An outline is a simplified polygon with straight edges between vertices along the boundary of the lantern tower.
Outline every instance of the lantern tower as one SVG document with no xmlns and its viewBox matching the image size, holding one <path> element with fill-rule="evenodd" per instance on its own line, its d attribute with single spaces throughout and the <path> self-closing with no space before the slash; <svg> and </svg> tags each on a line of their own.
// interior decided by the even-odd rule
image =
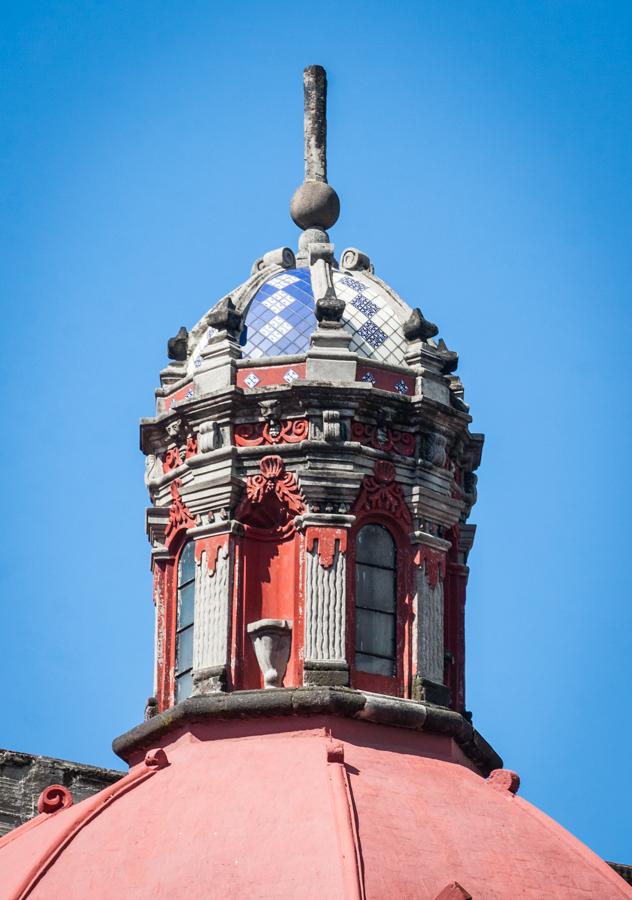
<svg viewBox="0 0 632 900">
<path fill-rule="evenodd" d="M 378 278 L 368 255 L 354 248 L 343 250 L 338 261 L 327 232 L 339 215 L 339 201 L 326 176 L 326 77 L 322 67 L 310 67 L 305 74 L 305 179 L 292 198 L 291 215 L 303 231 L 296 256 L 289 247 L 271 251 L 255 261 L 250 279 L 219 301 L 188 333 L 184 327 L 170 343 L 171 364 L 162 372 L 155 418 L 142 421 L 142 448 L 147 456 L 147 484 L 153 504 L 147 516 L 155 589 L 157 647 L 155 696 L 149 710 L 162 712 L 186 697 L 248 689 L 314 686 L 350 687 L 387 696 L 424 701 L 464 714 L 464 613 L 468 555 L 476 530 L 466 522 L 476 495 L 476 475 L 483 439 L 468 429 L 471 420 L 456 371 L 458 359 L 437 336 L 437 327 Z"/>
<path fill-rule="evenodd" d="M 630 899 L 632 890 L 610 867 L 550 819 L 517 795 L 519 780 L 475 729 L 465 707 L 464 606 L 474 526 L 469 523 L 483 438 L 474 432 L 456 370 L 458 360 L 417 306 L 407 303 L 376 275 L 369 255 L 350 247 L 337 256 L 328 234 L 339 216 L 339 199 L 326 180 L 326 72 L 316 65 L 305 70 L 305 179 L 292 198 L 291 215 L 302 231 L 296 255 L 290 248 L 272 249 L 254 262 L 249 279 L 220 300 L 190 331 L 183 327 L 169 342 L 170 363 L 161 374 L 154 417 L 142 421 L 155 608 L 155 688 L 142 723 L 114 741 L 114 749 L 131 767 L 121 780 L 76 805 L 64 784 L 42 791 L 38 816 L 0 839 L 1 896 L 15 900 L 111 900 L 115 898 L 322 898 L 326 900 L 503 900 L 515 897 Z"/>
</svg>

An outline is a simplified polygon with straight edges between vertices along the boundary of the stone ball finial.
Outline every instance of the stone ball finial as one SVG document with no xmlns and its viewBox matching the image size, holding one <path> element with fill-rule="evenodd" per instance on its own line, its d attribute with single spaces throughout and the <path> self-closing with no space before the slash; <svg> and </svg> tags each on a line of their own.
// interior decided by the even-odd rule
<svg viewBox="0 0 632 900">
<path fill-rule="evenodd" d="M 340 202 L 336 192 L 327 182 L 327 120 L 326 111 L 327 83 L 326 72 L 322 66 L 314 65 L 304 69 L 304 152 L 305 168 L 304 180 L 294 193 L 290 205 L 290 214 L 296 225 L 304 230 L 316 228 L 325 231 L 337 222 L 340 212 Z"/>
<path fill-rule="evenodd" d="M 319 181 L 304 181 L 295 192 L 290 203 L 290 211 L 291 217 L 297 226 L 304 230 L 311 228 L 320 228 L 326 230 L 331 227 L 337 222 L 340 212 L 340 203 L 337 193 L 327 182 Z"/>
</svg>

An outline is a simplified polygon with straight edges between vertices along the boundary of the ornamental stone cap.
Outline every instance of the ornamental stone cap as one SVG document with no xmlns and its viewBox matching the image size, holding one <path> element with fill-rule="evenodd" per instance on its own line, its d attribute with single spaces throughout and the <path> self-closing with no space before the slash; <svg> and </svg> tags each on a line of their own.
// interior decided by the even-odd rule
<svg viewBox="0 0 632 900">
<path fill-rule="evenodd" d="M 324 306 L 336 310 L 336 322 L 347 337 L 346 351 L 379 363 L 403 367 L 410 365 L 411 353 L 419 365 L 419 351 L 423 347 L 425 365 L 443 375 L 455 370 L 459 358 L 442 342 L 433 341 L 439 328 L 376 276 L 369 255 L 353 247 L 343 250 L 338 264 L 327 230 L 335 225 L 340 211 L 340 199 L 327 180 L 327 78 L 324 68 L 315 64 L 304 70 L 304 181 L 295 192 L 290 205 L 292 219 L 302 230 L 296 255 L 288 246 L 268 251 L 254 262 L 251 276 L 208 310 L 189 331 L 183 326 L 169 342 L 169 356 L 174 362 L 165 372 L 166 380 L 194 376 L 204 366 L 213 345 L 227 337 L 234 343 L 234 355 L 256 362 L 308 353 Z"/>
</svg>

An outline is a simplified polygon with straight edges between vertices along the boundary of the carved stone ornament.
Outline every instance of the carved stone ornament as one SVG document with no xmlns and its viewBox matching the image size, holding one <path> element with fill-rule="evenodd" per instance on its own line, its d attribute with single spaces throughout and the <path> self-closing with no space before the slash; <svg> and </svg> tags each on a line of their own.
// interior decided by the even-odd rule
<svg viewBox="0 0 632 900">
<path fill-rule="evenodd" d="M 198 445 L 197 438 L 192 434 L 187 437 L 186 443 L 181 446 L 175 446 L 168 449 L 165 454 L 162 466 L 164 474 L 179 467 L 185 461 L 198 453 Z"/>
<path fill-rule="evenodd" d="M 318 543 L 318 556 L 320 564 L 323 568 L 329 568 L 333 565 L 336 547 L 336 543 L 340 553 L 345 553 L 347 548 L 347 529 L 343 528 L 316 526 L 309 526 L 306 530 L 306 548 L 308 552 L 312 551 L 316 540 Z"/>
<path fill-rule="evenodd" d="M 217 449 L 221 444 L 221 431 L 217 422 L 213 421 L 206 421 L 201 424 L 199 428 L 199 452 L 204 453 Z"/>
<path fill-rule="evenodd" d="M 182 530 L 185 530 L 195 525 L 195 521 L 185 504 L 181 496 L 179 491 L 181 484 L 180 479 L 175 479 L 170 486 L 170 490 L 172 498 L 169 514 L 169 519 L 165 528 L 165 535 L 168 546 L 170 545 L 177 533 Z"/>
<path fill-rule="evenodd" d="M 431 588 L 435 588 L 440 578 L 443 580 L 446 574 L 446 558 L 445 553 L 437 550 L 426 545 L 419 545 L 414 556 L 414 565 L 419 566 L 425 564 L 426 577 Z"/>
<path fill-rule="evenodd" d="M 236 513 L 238 519 L 256 528 L 288 532 L 293 528 L 293 520 L 295 516 L 302 515 L 305 511 L 305 505 L 297 482 L 293 474 L 286 471 L 282 457 L 270 455 L 262 458 L 260 462 L 260 474 L 248 477 L 246 481 L 246 495 Z"/>
<path fill-rule="evenodd" d="M 352 426 L 352 439 L 364 445 L 388 452 L 394 452 L 403 456 L 410 457 L 414 455 L 415 449 L 415 437 L 412 433 L 392 428 L 387 425 L 373 425 L 357 421 L 353 421 Z"/>
<path fill-rule="evenodd" d="M 396 471 L 394 466 L 386 460 L 379 460 L 375 462 L 374 474 L 365 476 L 363 480 L 358 498 L 354 506 L 355 512 L 384 512 L 389 514 L 407 527 L 412 527 L 412 516 L 405 500 L 402 489 L 395 480 Z"/>
<path fill-rule="evenodd" d="M 275 420 L 259 423 L 251 423 L 236 425 L 234 430 L 236 446 L 256 446 L 264 444 L 270 445 L 288 443 L 297 443 L 308 438 L 308 421 L 304 417 L 286 420 Z"/>
<path fill-rule="evenodd" d="M 69 790 L 64 786 L 57 784 L 53 784 L 44 789 L 40 794 L 38 798 L 37 809 L 40 814 L 44 813 L 49 814 L 56 812 L 61 809 L 69 808 L 73 803 L 73 797 Z"/>
<path fill-rule="evenodd" d="M 175 361 L 184 361 L 187 359 L 188 347 L 188 332 L 185 326 L 181 326 L 176 336 L 168 339 L 168 358 Z"/>
<path fill-rule="evenodd" d="M 447 460 L 447 454 L 446 450 L 447 444 L 447 438 L 443 435 L 439 433 L 431 433 L 425 436 L 423 444 L 423 458 L 428 462 L 439 467 L 444 467 Z"/>
<path fill-rule="evenodd" d="M 215 572 L 218 556 L 220 549 L 226 552 L 228 544 L 228 535 L 224 533 L 200 539 L 195 542 L 195 560 L 197 564 L 201 564 L 202 554 L 206 554 L 205 558 L 206 562 L 206 572 L 212 576 Z"/>
<path fill-rule="evenodd" d="M 145 466 L 145 484 L 150 491 L 160 479 L 163 473 L 163 468 L 160 459 L 154 454 L 150 454 L 146 457 Z"/>
<path fill-rule="evenodd" d="M 259 666 L 263 675 L 265 689 L 282 687 L 290 653 L 292 632 L 292 624 L 291 620 L 263 619 L 247 625 L 247 631 L 251 638 Z"/>
<path fill-rule="evenodd" d="M 221 332 L 225 332 L 231 336 L 237 336 L 241 327 L 241 315 L 237 310 L 230 296 L 222 299 L 207 315 L 207 324 Z"/>
<path fill-rule="evenodd" d="M 403 329 L 405 337 L 408 341 L 419 340 L 426 341 L 438 333 L 438 327 L 433 323 L 425 319 L 419 308 L 415 308 L 404 324 Z"/>
</svg>

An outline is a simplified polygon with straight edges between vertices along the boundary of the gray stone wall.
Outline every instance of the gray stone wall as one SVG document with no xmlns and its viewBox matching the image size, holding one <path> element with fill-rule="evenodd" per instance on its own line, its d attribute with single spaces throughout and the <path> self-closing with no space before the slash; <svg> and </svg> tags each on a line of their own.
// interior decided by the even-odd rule
<svg viewBox="0 0 632 900">
<path fill-rule="evenodd" d="M 125 773 L 63 760 L 0 749 L 0 836 L 23 823 L 37 814 L 37 801 L 42 790 L 52 784 L 61 784 L 70 790 L 75 803 L 92 795 L 120 779 Z"/>
</svg>

